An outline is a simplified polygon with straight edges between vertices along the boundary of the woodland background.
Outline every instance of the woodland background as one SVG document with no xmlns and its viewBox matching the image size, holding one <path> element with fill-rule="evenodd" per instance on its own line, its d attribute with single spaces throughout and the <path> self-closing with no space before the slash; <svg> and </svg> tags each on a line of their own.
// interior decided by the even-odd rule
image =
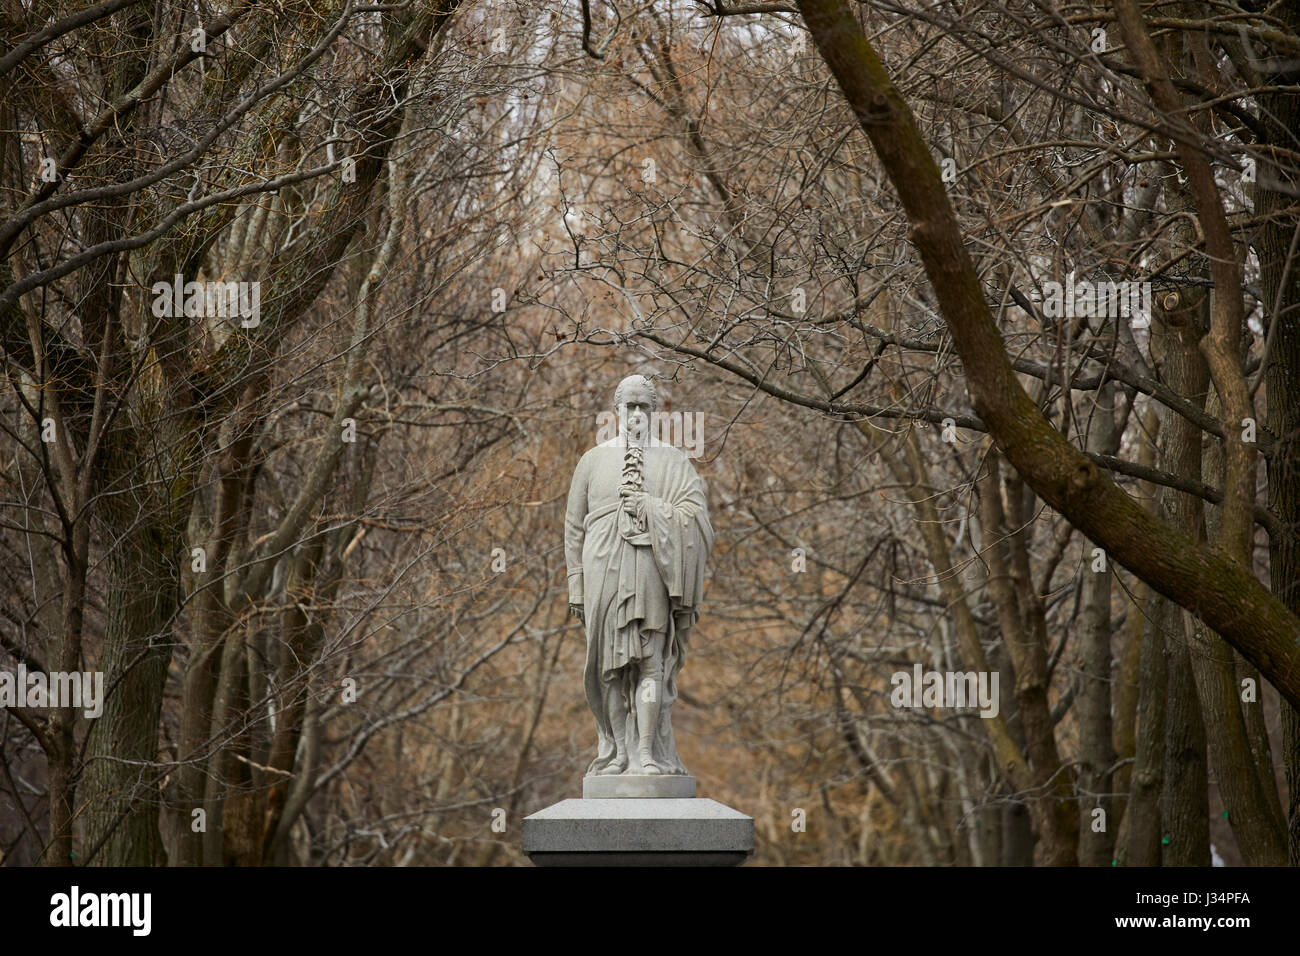
<svg viewBox="0 0 1300 956">
<path fill-rule="evenodd" d="M 581 693 L 582 633 L 567 613 L 561 527 L 568 479 L 624 374 L 655 374 L 668 410 L 704 414 L 704 476 L 718 541 L 674 719 L 681 753 L 704 793 L 755 817 L 761 864 L 1275 865 L 1300 862 L 1300 180 L 1300 3 L 1001 0 L 457 2 L 0 0 L 0 668 L 104 671 L 110 697 L 96 721 L 72 709 L 0 710 L 0 855 L 6 865 L 518 865 L 521 817 L 576 792 L 596 739 Z M 892 708 L 889 675 L 924 669 L 1000 672 L 1001 714 Z M 1153 283 L 1152 318 L 1047 315 L 1043 287 L 1068 277 Z M 261 283 L 259 324 L 203 315 L 155 316 L 152 284 L 185 280 Z"/>
</svg>

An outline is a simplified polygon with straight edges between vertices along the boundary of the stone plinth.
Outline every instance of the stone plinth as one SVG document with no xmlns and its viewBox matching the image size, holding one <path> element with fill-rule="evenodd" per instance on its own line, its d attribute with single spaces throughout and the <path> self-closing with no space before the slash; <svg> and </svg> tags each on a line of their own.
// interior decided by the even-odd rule
<svg viewBox="0 0 1300 956">
<path fill-rule="evenodd" d="M 687 775 L 675 775 L 629 774 L 625 773 L 616 775 L 586 775 L 583 780 L 583 799 L 674 798 L 694 798 L 697 794 L 695 777 Z"/>
<path fill-rule="evenodd" d="M 522 848 L 537 866 L 723 866 L 741 864 L 752 853 L 754 842 L 753 819 L 716 801 L 702 798 L 623 798 L 567 799 L 523 819 Z"/>
</svg>

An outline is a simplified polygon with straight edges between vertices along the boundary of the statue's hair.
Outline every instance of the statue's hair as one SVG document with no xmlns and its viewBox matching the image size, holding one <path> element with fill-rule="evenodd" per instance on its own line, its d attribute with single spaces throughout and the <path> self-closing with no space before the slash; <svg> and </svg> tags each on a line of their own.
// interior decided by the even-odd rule
<svg viewBox="0 0 1300 956">
<path fill-rule="evenodd" d="M 660 398 L 654 383 L 644 375 L 634 374 L 623 379 L 616 388 L 614 395 L 614 407 L 617 411 L 623 404 L 623 399 L 628 389 L 638 385 L 646 387 L 650 391 L 652 412 L 660 407 Z"/>
</svg>

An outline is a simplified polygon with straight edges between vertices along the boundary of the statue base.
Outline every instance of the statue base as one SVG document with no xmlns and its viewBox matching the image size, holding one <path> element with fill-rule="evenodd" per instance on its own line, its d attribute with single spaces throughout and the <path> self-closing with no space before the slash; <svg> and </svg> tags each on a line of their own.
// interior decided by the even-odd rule
<svg viewBox="0 0 1300 956">
<path fill-rule="evenodd" d="M 583 799 L 694 798 L 697 793 L 695 777 L 684 774 L 624 774 L 613 775 L 586 775 L 583 779 Z"/>
<path fill-rule="evenodd" d="M 522 825 L 522 849 L 538 866 L 728 866 L 743 863 L 754 849 L 754 819 L 713 800 L 701 798 L 625 798 L 567 799 L 525 818 Z"/>
</svg>

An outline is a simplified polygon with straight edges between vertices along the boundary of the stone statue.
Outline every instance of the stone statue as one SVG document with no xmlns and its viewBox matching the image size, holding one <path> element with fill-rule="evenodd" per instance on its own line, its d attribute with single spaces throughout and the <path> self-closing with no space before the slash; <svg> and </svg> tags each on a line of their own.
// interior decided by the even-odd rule
<svg viewBox="0 0 1300 956">
<path fill-rule="evenodd" d="M 619 435 L 588 450 L 579 461 L 571 482 L 565 521 L 565 545 L 570 611 L 584 623 L 586 636 L 585 693 L 597 724 L 598 750 L 587 775 L 683 775 L 688 773 L 678 758 L 671 725 L 671 707 L 677 696 L 677 680 L 700 608 L 706 561 L 713 543 L 704 484 L 683 451 L 655 439 L 651 426 L 659 401 L 653 382 L 640 374 L 622 380 L 613 395 Z"/>
</svg>

